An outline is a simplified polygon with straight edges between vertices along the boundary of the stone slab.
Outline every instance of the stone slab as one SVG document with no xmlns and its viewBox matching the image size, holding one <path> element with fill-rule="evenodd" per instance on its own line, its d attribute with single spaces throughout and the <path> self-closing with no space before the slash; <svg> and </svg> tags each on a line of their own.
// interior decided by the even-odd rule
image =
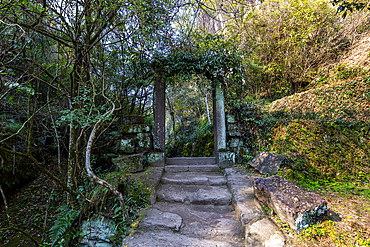
<svg viewBox="0 0 370 247">
<path fill-rule="evenodd" d="M 165 106 L 166 93 L 165 90 L 166 86 L 164 80 L 160 74 L 156 74 L 155 77 L 153 94 L 153 98 L 154 104 L 153 103 L 154 123 L 154 142 L 153 144 L 155 151 L 165 152 L 165 119 L 166 121 Z"/>
<path fill-rule="evenodd" d="M 249 164 L 257 170 L 262 174 L 268 174 L 272 175 L 276 173 L 279 170 L 281 163 L 288 157 L 284 155 L 279 155 L 271 153 L 265 152 L 261 152 L 263 153 L 258 154 Z"/>
<path fill-rule="evenodd" d="M 140 213 L 140 217 L 141 216 L 139 225 L 139 228 L 146 228 L 152 230 L 150 231 L 155 230 L 161 229 L 168 230 L 179 231 L 182 224 L 182 217 L 177 214 L 168 212 L 164 212 L 159 210 L 155 208 L 149 208 Z"/>
<path fill-rule="evenodd" d="M 188 172 L 186 173 L 167 173 L 162 177 L 161 181 L 163 184 L 196 185 L 206 185 L 215 186 L 226 185 L 226 180 L 224 176 L 218 173 L 193 172 Z"/>
<path fill-rule="evenodd" d="M 316 223 L 320 220 L 320 216 L 327 212 L 327 203 L 320 195 L 310 192 L 306 192 L 290 181 L 286 180 L 279 176 L 273 176 L 265 178 L 255 178 L 253 184 L 256 197 L 262 204 L 274 210 L 274 211 L 280 218 L 283 222 L 288 223 L 291 228 L 299 232 L 312 224 Z"/>
<path fill-rule="evenodd" d="M 231 195 L 227 188 L 223 186 L 194 186 L 190 185 L 186 186 L 167 184 L 161 184 L 157 192 L 157 195 L 160 201 L 171 202 L 171 203 L 175 202 L 192 204 L 203 205 L 210 205 L 208 204 L 217 205 L 229 205 L 231 201 Z"/>
<path fill-rule="evenodd" d="M 168 172 L 217 172 L 219 168 L 217 165 L 168 165 L 170 166 L 165 166 L 165 171 Z"/>
<path fill-rule="evenodd" d="M 166 158 L 166 165 L 212 165 L 216 164 L 216 158 L 214 157 L 177 157 L 175 158 Z"/>
</svg>

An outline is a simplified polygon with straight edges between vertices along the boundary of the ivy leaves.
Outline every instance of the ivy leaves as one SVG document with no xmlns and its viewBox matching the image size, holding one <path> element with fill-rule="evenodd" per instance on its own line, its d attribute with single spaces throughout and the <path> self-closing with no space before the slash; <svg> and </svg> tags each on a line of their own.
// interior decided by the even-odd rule
<svg viewBox="0 0 370 247">
<path fill-rule="evenodd" d="M 210 34 L 202 32 L 198 32 L 195 36 L 194 43 L 190 46 L 173 50 L 167 55 L 158 55 L 153 63 L 155 70 L 163 72 L 164 77 L 168 78 L 172 77 L 176 77 L 180 79 L 190 79 L 195 74 L 201 74 L 213 82 L 218 81 L 222 78 L 239 77 L 244 72 L 241 68 L 243 63 L 242 54 L 234 47 L 232 42 L 221 35 Z"/>
</svg>

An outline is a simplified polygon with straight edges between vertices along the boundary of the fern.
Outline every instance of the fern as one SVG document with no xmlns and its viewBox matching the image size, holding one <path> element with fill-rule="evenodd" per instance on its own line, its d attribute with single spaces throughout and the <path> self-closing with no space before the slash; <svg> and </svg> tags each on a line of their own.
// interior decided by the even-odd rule
<svg viewBox="0 0 370 247">
<path fill-rule="evenodd" d="M 71 226 L 73 222 L 79 214 L 80 212 L 69 208 L 66 204 L 58 208 L 58 210 L 61 210 L 53 226 L 49 231 L 49 237 L 53 247 L 57 241 L 66 233 Z"/>
</svg>

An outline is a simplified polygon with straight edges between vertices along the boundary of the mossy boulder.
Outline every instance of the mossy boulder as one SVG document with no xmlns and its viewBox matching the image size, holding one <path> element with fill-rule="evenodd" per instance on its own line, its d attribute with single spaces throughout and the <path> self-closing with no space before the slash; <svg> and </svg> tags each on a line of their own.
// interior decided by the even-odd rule
<svg viewBox="0 0 370 247">
<path fill-rule="evenodd" d="M 143 154 L 132 154 L 134 155 L 130 155 L 120 156 L 116 158 L 112 159 L 112 161 L 119 171 L 126 173 L 132 173 L 142 171 L 144 170 L 144 162 Z"/>
</svg>

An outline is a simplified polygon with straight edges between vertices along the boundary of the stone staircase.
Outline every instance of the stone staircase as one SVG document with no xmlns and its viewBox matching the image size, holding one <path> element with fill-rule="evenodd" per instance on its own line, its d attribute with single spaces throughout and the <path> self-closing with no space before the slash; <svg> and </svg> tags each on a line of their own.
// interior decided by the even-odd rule
<svg viewBox="0 0 370 247">
<path fill-rule="evenodd" d="M 226 185 L 226 180 L 222 173 L 220 173 L 215 158 L 176 158 L 166 159 L 165 173 L 163 175 L 157 191 L 157 201 L 152 207 L 143 213 L 144 217 L 139 225 L 140 231 L 124 240 L 124 245 L 131 246 L 212 246 L 236 247 L 243 246 L 242 234 L 240 225 L 238 221 L 234 210 L 231 204 L 232 196 Z"/>
<path fill-rule="evenodd" d="M 166 162 L 165 171 L 168 172 L 217 172 L 219 168 L 216 163 L 216 158 L 214 157 L 181 157 L 177 158 L 166 158 Z"/>
<path fill-rule="evenodd" d="M 264 216 L 258 202 L 255 201 L 253 186 L 254 175 L 249 173 L 243 168 L 227 168 L 222 171 L 216 164 L 215 158 L 172 158 L 166 160 L 166 165 L 156 192 L 156 202 L 150 207 L 141 213 L 142 217 L 137 222 L 133 224 L 136 228 L 133 234 L 123 240 L 123 247 L 165 247 L 169 246 L 180 247 L 184 246 L 213 247 L 283 247 L 285 240 L 278 227 L 269 219 Z"/>
</svg>

